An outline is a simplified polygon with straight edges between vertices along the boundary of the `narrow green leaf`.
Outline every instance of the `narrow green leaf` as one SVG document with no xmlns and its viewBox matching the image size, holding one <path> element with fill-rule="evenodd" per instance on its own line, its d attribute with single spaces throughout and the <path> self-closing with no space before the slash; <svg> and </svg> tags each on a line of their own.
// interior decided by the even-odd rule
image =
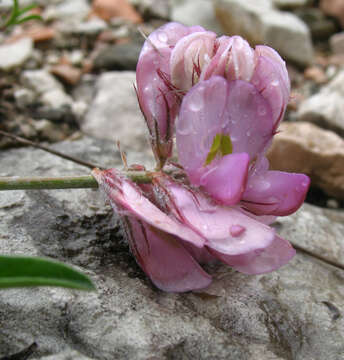
<svg viewBox="0 0 344 360">
<path fill-rule="evenodd" d="M 0 288 L 24 287 L 33 286 L 53 286 L 70 288 L 90 291 L 96 289 L 87 276 L 62 263 L 55 261 L 37 257 L 13 256 L 8 256 L 0 255 Z"/>
<path fill-rule="evenodd" d="M 233 149 L 231 140 L 229 135 L 220 134 L 216 134 L 213 140 L 213 142 L 209 152 L 205 161 L 204 166 L 206 166 L 210 164 L 218 154 L 222 156 L 224 156 L 232 153 Z"/>
<path fill-rule="evenodd" d="M 30 15 L 28 16 L 18 20 L 16 20 L 16 24 L 20 24 L 27 21 L 32 20 L 42 20 L 42 17 L 38 15 Z"/>
<path fill-rule="evenodd" d="M 18 17 L 27 12 L 37 7 L 37 4 L 31 4 L 23 8 L 19 9 L 18 10 L 17 15 Z"/>
</svg>

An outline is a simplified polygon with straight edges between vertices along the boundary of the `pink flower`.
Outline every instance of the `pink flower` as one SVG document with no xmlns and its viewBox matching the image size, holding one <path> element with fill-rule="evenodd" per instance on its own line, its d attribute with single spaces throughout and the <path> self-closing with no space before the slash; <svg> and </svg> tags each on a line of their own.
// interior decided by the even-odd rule
<svg viewBox="0 0 344 360">
<path fill-rule="evenodd" d="M 253 50 L 246 41 L 237 36 L 216 38 L 216 34 L 199 27 L 188 27 L 175 23 L 169 23 L 154 31 L 146 41 L 141 52 L 137 68 L 137 91 L 138 99 L 150 133 L 152 148 L 161 170 L 172 151 L 174 127 L 176 128 L 176 141 L 180 163 L 185 171 L 183 181 L 176 182 L 161 171 L 154 173 L 153 183 L 138 186 L 114 169 L 104 171 L 94 170 L 93 175 L 108 196 L 115 211 L 121 214 L 129 243 L 138 263 L 156 286 L 166 291 L 178 292 L 204 288 L 211 282 L 211 278 L 200 265 L 217 259 L 246 274 L 260 274 L 274 270 L 285 264 L 295 255 L 295 251 L 287 241 L 279 237 L 269 225 L 278 215 L 287 215 L 297 210 L 303 202 L 309 185 L 309 178 L 302 174 L 294 174 L 268 170 L 269 165 L 265 155 L 285 111 L 289 97 L 290 85 L 285 63 L 274 50 L 266 46 L 258 46 Z"/>
<path fill-rule="evenodd" d="M 187 186 L 177 183 L 164 174 L 157 175 L 152 184 L 139 186 L 124 177 L 114 168 L 106 171 L 94 170 L 93 175 L 107 195 L 114 210 L 123 215 L 123 222 L 131 249 L 138 263 L 156 286 L 165 291 L 179 292 L 204 288 L 210 284 L 212 278 L 201 267 L 199 262 L 207 262 L 218 259 L 240 271 L 249 274 L 258 274 L 268 272 L 278 268 L 288 262 L 296 253 L 287 241 L 277 236 L 274 230 L 259 220 L 265 220 L 250 215 L 238 207 L 219 206 L 201 192 L 191 190 Z"/>
<path fill-rule="evenodd" d="M 141 52 L 137 66 L 137 93 L 140 105 L 150 132 L 152 147 L 158 161 L 162 164 L 171 154 L 174 123 L 183 97 L 197 82 L 207 80 L 216 75 L 223 77 L 228 81 L 241 80 L 252 83 L 256 89 L 269 104 L 275 130 L 282 118 L 289 98 L 290 84 L 285 64 L 276 51 L 267 46 L 257 46 L 254 51 L 245 40 L 238 36 L 229 37 L 224 35 L 216 39 L 216 34 L 199 26 L 189 27 L 176 23 L 168 23 L 151 33 L 145 43 Z"/>
</svg>

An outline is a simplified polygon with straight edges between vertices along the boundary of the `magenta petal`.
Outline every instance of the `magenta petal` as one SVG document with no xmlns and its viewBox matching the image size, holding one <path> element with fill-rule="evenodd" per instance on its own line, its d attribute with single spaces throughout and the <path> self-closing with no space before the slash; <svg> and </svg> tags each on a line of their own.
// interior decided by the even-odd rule
<svg viewBox="0 0 344 360">
<path fill-rule="evenodd" d="M 229 255 L 234 255 L 245 254 L 252 251 L 266 248 L 274 239 L 275 233 L 273 229 L 247 216 L 238 209 L 231 207 L 217 205 L 201 193 L 191 191 L 178 184 L 162 179 L 159 181 L 165 181 L 164 186 L 168 189 L 169 193 L 172 198 L 176 208 L 171 210 L 178 219 L 206 239 L 206 246 Z M 240 231 L 237 230 L 240 226 Z"/>
<path fill-rule="evenodd" d="M 273 131 L 273 121 L 269 104 L 259 93 L 252 84 L 239 80 L 228 83 L 225 79 L 219 76 L 213 76 L 209 80 L 201 81 L 190 90 L 184 98 L 176 125 L 176 136 L 179 159 L 193 184 L 199 186 L 201 178 L 206 170 L 204 164 L 216 134 L 224 134 L 229 136 L 233 145 L 233 153 L 247 153 L 252 160 L 263 150 L 272 137 Z"/>
<path fill-rule="evenodd" d="M 276 235 L 274 241 L 264 249 L 251 252 L 243 255 L 233 256 L 225 255 L 217 251 L 211 250 L 211 253 L 223 262 L 240 272 L 247 274 L 260 274 L 274 271 L 287 263 L 295 256 L 296 252 L 289 242 Z"/>
<path fill-rule="evenodd" d="M 199 289 L 206 287 L 210 284 L 211 278 L 199 265 L 181 244 L 179 239 L 133 218 L 126 217 L 128 238 L 132 251 L 143 270 L 157 287 L 168 292 L 181 292 Z"/>
<path fill-rule="evenodd" d="M 296 211 L 302 204 L 304 200 L 310 184 L 310 180 L 307 175 L 302 174 L 281 172 L 279 171 L 265 171 L 267 172 L 254 176 L 252 176 L 248 179 L 247 186 L 242 198 L 242 205 L 248 210 L 258 215 L 274 215 L 281 216 L 288 215 Z"/>
<path fill-rule="evenodd" d="M 212 166 L 212 164 L 207 167 L 207 170 L 200 179 L 200 183 L 205 190 L 216 200 L 225 205 L 233 205 L 239 202 L 244 191 L 246 184 L 249 162 L 249 156 L 245 153 L 239 153 L 224 156 Z"/>
<path fill-rule="evenodd" d="M 289 89 L 289 78 L 285 79 L 285 74 L 283 69 L 281 63 L 277 63 L 274 59 L 266 56 L 257 56 L 256 65 L 251 81 L 255 86 L 263 97 L 269 102 L 272 112 L 274 127 L 276 130 L 283 117 L 287 105 L 289 101 L 290 90 Z"/>
<path fill-rule="evenodd" d="M 111 169 L 103 171 L 95 169 L 92 174 L 107 195 L 113 208 L 117 211 L 117 206 L 127 211 L 129 215 L 133 216 L 151 225 L 160 230 L 177 236 L 189 242 L 198 247 L 203 247 L 205 241 L 202 237 L 185 225 L 179 222 L 175 221 L 164 213 L 144 196 L 139 188 L 131 181 L 125 178 L 115 169 Z"/>
</svg>

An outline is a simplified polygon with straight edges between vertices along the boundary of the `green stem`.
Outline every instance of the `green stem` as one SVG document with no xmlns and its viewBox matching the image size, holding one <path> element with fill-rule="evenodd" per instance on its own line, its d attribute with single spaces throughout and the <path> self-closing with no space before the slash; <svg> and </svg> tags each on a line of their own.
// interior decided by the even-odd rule
<svg viewBox="0 0 344 360">
<path fill-rule="evenodd" d="M 97 188 L 98 184 L 92 175 L 85 175 L 83 176 L 57 177 L 0 177 L 0 191 L 7 190 L 31 190 L 58 189 L 93 188 Z M 152 173 L 145 171 L 127 171 L 122 174 L 137 183 L 149 183 L 152 179 Z"/>
</svg>

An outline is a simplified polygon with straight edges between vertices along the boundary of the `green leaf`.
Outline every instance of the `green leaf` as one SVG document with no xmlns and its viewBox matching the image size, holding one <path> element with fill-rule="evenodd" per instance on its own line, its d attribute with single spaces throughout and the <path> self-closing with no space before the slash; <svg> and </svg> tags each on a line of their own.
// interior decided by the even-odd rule
<svg viewBox="0 0 344 360">
<path fill-rule="evenodd" d="M 88 277 L 68 266 L 56 261 L 36 257 L 14 256 L 8 256 L 0 255 L 0 289 L 5 288 L 36 286 L 53 286 L 70 288 L 89 291 L 96 289 Z"/>
<path fill-rule="evenodd" d="M 210 164 L 219 153 L 220 156 L 224 156 L 232 153 L 233 152 L 233 148 L 231 140 L 229 135 L 221 134 L 216 134 L 213 140 L 213 142 L 204 164 L 204 166 L 206 166 Z"/>
<path fill-rule="evenodd" d="M 30 15 L 28 16 L 18 20 L 16 20 L 16 24 L 20 24 L 27 21 L 32 20 L 42 20 L 42 17 L 38 15 Z"/>
</svg>

